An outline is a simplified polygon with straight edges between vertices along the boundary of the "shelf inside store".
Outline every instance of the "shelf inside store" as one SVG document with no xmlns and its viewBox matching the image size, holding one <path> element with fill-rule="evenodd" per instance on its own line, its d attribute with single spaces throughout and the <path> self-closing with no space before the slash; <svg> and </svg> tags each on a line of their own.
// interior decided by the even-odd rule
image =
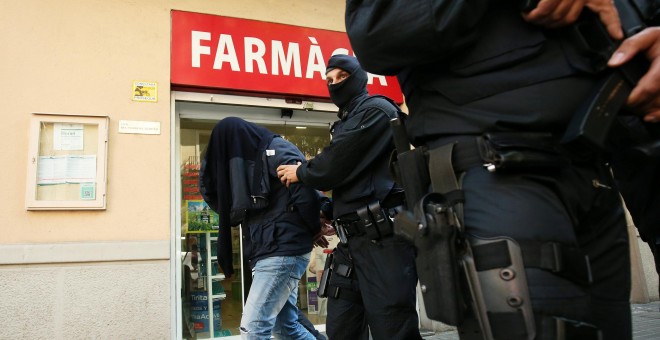
<svg viewBox="0 0 660 340">
<path fill-rule="evenodd" d="M 216 299 L 223 300 L 226 298 L 226 293 L 222 292 L 224 293 L 216 294 L 211 295 L 212 299 Z"/>
<path fill-rule="evenodd" d="M 211 279 L 214 280 L 224 280 L 226 278 L 224 274 L 220 273 L 212 276 L 211 275 Z"/>
</svg>

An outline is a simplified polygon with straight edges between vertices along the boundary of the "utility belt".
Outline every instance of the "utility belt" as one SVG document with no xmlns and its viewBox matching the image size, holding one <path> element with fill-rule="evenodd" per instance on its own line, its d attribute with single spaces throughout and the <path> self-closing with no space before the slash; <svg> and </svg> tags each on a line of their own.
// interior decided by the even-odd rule
<svg viewBox="0 0 660 340">
<path fill-rule="evenodd" d="M 334 220 L 334 226 L 341 243 L 346 244 L 350 238 L 365 235 L 370 239 L 376 241 L 394 234 L 393 225 L 393 218 L 404 209 L 403 205 L 399 204 L 391 208 L 385 208 L 381 206 L 379 202 L 374 202 L 357 210 L 352 213 L 342 215 Z"/>
<path fill-rule="evenodd" d="M 452 164 L 455 172 L 459 173 L 476 166 L 481 166 L 492 172 L 499 170 L 514 170 L 552 168 L 562 167 L 569 163 L 573 157 L 570 151 L 562 146 L 559 142 L 559 138 L 550 133 L 538 132 L 494 132 L 476 136 L 456 136 L 441 138 L 428 142 L 422 149 L 426 151 L 448 144 L 455 143 L 452 155 Z"/>
</svg>

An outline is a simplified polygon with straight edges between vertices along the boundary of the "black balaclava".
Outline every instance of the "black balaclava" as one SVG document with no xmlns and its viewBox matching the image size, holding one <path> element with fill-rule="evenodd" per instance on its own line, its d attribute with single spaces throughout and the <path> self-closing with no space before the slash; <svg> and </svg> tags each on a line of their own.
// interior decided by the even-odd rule
<svg viewBox="0 0 660 340">
<path fill-rule="evenodd" d="M 368 79 L 367 73 L 361 67 L 358 61 L 355 57 L 347 55 L 342 55 L 338 54 L 331 57 L 328 61 L 328 65 L 326 70 L 326 74 L 336 68 L 342 69 L 351 75 L 343 81 L 337 84 L 329 84 L 328 88 L 330 96 L 334 104 L 338 106 L 340 110 L 338 116 L 342 119 L 344 109 L 348 106 L 354 98 L 367 93 L 366 87 Z"/>
</svg>

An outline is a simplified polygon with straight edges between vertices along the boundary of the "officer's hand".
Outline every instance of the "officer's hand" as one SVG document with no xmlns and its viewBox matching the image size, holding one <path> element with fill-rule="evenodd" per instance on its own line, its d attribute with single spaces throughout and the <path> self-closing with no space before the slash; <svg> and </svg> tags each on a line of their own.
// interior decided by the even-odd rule
<svg viewBox="0 0 660 340">
<path fill-rule="evenodd" d="M 326 218 L 321 213 L 320 223 L 321 221 L 321 234 L 325 236 L 331 236 L 336 234 L 336 232 L 330 220 Z"/>
<path fill-rule="evenodd" d="M 320 212 L 320 226 L 321 226 L 320 230 L 314 237 L 314 245 L 326 248 L 329 246 L 329 242 L 325 236 L 330 236 L 336 233 L 331 221 L 324 216 L 323 212 Z"/>
<path fill-rule="evenodd" d="M 299 163 L 295 165 L 281 165 L 276 169 L 278 177 L 282 183 L 289 187 L 290 184 L 298 182 L 299 180 L 297 177 L 296 172 L 297 168 L 301 165 Z"/>
<path fill-rule="evenodd" d="M 609 33 L 614 39 L 619 40 L 623 38 L 623 33 L 621 27 L 621 23 L 615 6 L 612 0 L 540 0 L 536 8 L 527 13 L 523 13 L 523 18 L 528 22 L 548 28 L 556 28 L 565 26 L 574 23 L 578 18 L 580 14 L 585 7 L 598 14 L 601 20 L 606 27 Z"/>
<path fill-rule="evenodd" d="M 608 64 L 612 67 L 617 67 L 627 62 L 639 53 L 643 53 L 652 64 L 646 74 L 640 79 L 628 98 L 627 105 L 645 115 L 644 120 L 648 122 L 660 122 L 660 27 L 649 27 L 639 33 L 624 40 L 617 50 L 614 53 Z"/>
</svg>

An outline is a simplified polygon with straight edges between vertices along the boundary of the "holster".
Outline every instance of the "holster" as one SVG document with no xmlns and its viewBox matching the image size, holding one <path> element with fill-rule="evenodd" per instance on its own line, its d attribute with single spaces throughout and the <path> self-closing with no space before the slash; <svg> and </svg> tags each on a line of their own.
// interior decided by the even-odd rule
<svg viewBox="0 0 660 340">
<path fill-rule="evenodd" d="M 429 150 L 423 147 L 401 153 L 398 159 L 402 176 L 401 180 L 405 190 L 407 202 L 414 202 L 407 210 L 397 215 L 394 220 L 394 233 L 414 243 L 417 250 L 416 266 L 424 301 L 426 312 L 429 318 L 451 325 L 457 325 L 463 321 L 467 305 L 461 283 L 462 279 L 459 258 L 463 248 L 468 246 L 461 235 L 462 191 L 458 190 L 450 160 L 449 166 L 441 169 L 446 159 L 451 159 L 452 144 L 445 147 Z M 434 174 L 432 179 L 430 173 Z M 430 187 L 432 192 L 428 193 Z"/>
<path fill-rule="evenodd" d="M 317 296 L 325 298 L 328 297 L 329 285 L 330 279 L 332 275 L 332 271 L 333 253 L 329 253 L 327 257 L 325 263 L 323 272 L 319 284 L 317 292 Z M 332 296 L 335 297 L 337 296 Z"/>
<path fill-rule="evenodd" d="M 396 181 L 403 186 L 405 195 L 405 200 L 409 206 L 406 208 L 411 209 L 413 204 L 421 199 L 428 191 L 430 185 L 430 181 L 427 162 L 426 161 L 426 147 L 422 147 L 396 154 L 391 159 L 391 165 L 394 170 Z"/>
<path fill-rule="evenodd" d="M 417 249 L 416 266 L 427 316 L 432 319 L 451 325 L 456 325 L 462 322 L 466 309 L 466 303 L 461 286 L 461 278 L 459 260 L 459 247 L 464 244 L 458 228 L 459 220 L 454 206 L 458 202 L 438 193 L 431 193 L 424 196 L 414 207 L 414 213 L 406 211 L 396 216 L 395 221 L 395 231 L 412 241 Z M 412 233 L 413 239 L 409 238 Z"/>
<path fill-rule="evenodd" d="M 339 250 L 335 249 L 326 259 L 324 270 L 317 292 L 318 297 L 327 297 L 343 299 L 351 301 L 351 302 L 361 304 L 361 298 L 359 294 L 353 291 L 353 282 L 351 278 L 353 266 L 352 263 L 341 254 L 334 254 Z"/>
</svg>

